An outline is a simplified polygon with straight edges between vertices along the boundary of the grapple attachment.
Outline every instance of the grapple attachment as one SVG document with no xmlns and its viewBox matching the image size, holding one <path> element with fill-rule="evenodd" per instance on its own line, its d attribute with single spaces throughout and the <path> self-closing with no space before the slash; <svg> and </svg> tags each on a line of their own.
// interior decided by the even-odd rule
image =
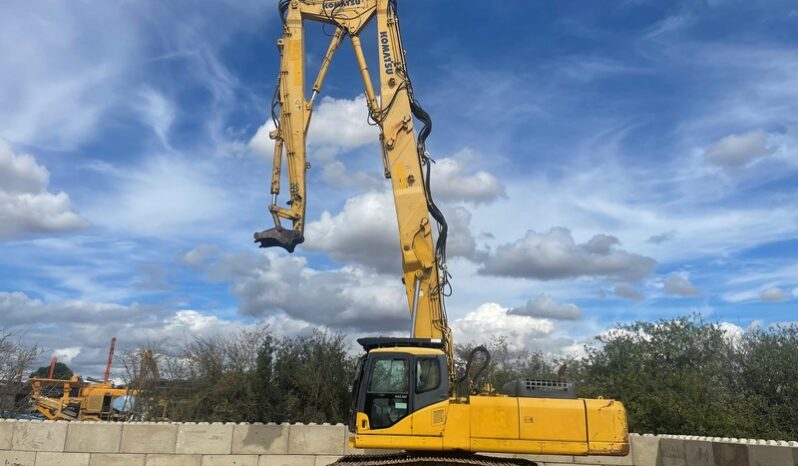
<svg viewBox="0 0 798 466">
<path fill-rule="evenodd" d="M 278 226 L 273 228 L 256 233 L 254 235 L 255 242 L 260 243 L 260 248 L 276 247 L 280 247 L 292 254 L 297 245 L 304 242 L 304 237 L 299 231 L 283 228 Z"/>
</svg>

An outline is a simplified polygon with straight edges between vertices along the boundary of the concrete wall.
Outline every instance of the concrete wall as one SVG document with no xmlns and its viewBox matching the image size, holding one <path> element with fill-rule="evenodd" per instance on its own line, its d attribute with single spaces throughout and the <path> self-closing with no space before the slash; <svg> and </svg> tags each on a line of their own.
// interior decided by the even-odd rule
<svg viewBox="0 0 798 466">
<path fill-rule="evenodd" d="M 201 423 L 191 424 L 165 423 L 110 423 L 31 421 L 0 420 L 0 466 L 109 466 L 121 465 L 150 466 L 325 466 L 345 454 L 360 453 L 349 449 L 347 442 L 348 433 L 344 425 L 260 424 Z M 632 435 L 631 440 L 631 454 L 625 457 L 589 457 L 521 455 L 544 466 L 601 465 L 652 466 L 798 466 L 798 443 L 676 436 L 646 436 Z"/>
</svg>

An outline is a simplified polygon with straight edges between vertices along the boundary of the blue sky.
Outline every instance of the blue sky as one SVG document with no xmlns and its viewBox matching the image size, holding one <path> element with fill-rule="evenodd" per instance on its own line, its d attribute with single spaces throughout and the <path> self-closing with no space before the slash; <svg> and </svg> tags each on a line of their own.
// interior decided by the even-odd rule
<svg viewBox="0 0 798 466">
<path fill-rule="evenodd" d="M 699 313 L 734 330 L 793 321 L 798 291 L 798 10 L 791 1 L 541 1 L 463 2 L 399 0 L 402 29 L 416 95 L 435 120 L 428 147 L 436 161 L 431 185 L 453 227 L 449 258 L 455 292 L 447 306 L 459 342 L 506 335 L 512 345 L 557 355 L 573 353 L 617 322 Z M 337 55 L 311 125 L 307 242 L 293 255 L 256 249 L 251 233 L 271 226 L 267 211 L 271 150 L 267 114 L 279 63 L 275 45 L 282 27 L 272 1 L 64 2 L 38 0 L 0 4 L 0 241 L 0 327 L 44 348 L 43 361 L 52 354 L 98 376 L 112 335 L 128 347 L 163 341 L 174 345 L 198 335 L 227 334 L 264 323 L 278 334 L 291 335 L 322 326 L 351 335 L 402 332 L 409 325 L 399 273 L 395 218 L 380 160 L 375 130 L 367 125 L 361 82 L 348 44 Z M 329 27 L 308 26 L 308 52 L 311 80 L 328 41 Z M 376 59 L 373 26 L 363 33 L 369 60 Z"/>
</svg>

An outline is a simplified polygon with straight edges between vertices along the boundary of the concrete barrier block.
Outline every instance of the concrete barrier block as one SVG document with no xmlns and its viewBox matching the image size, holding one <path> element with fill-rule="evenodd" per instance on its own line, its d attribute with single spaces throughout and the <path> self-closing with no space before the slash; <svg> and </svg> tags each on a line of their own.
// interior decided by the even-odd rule
<svg viewBox="0 0 798 466">
<path fill-rule="evenodd" d="M 665 438 L 660 440 L 659 445 L 659 461 L 658 466 L 686 466 L 684 440 L 672 438 Z"/>
<path fill-rule="evenodd" d="M 90 453 L 73 453 L 51 452 L 40 452 L 36 454 L 36 466 L 89 466 L 90 460 Z"/>
<path fill-rule="evenodd" d="M 0 450 L 11 450 L 14 427 L 16 423 L 14 422 L 4 422 L 0 421 Z"/>
<path fill-rule="evenodd" d="M 202 456 L 200 455 L 185 455 L 163 454 L 147 454 L 145 465 L 148 466 L 201 466 Z"/>
<path fill-rule="evenodd" d="M 202 458 L 201 466 L 258 466 L 259 456 L 257 455 L 203 455 Z"/>
<path fill-rule="evenodd" d="M 321 455 L 315 457 L 315 461 L 314 466 L 327 466 L 333 463 L 338 460 L 342 456 L 335 456 Z"/>
<path fill-rule="evenodd" d="M 694 440 L 685 441 L 684 446 L 686 466 L 715 466 L 712 445 L 711 441 Z"/>
<path fill-rule="evenodd" d="M 260 455 L 258 466 L 315 466 L 315 455 Z"/>
<path fill-rule="evenodd" d="M 28 451 L 59 452 L 64 452 L 68 426 L 67 422 L 37 421 L 19 422 L 15 424 L 12 441 L 12 450 Z"/>
<path fill-rule="evenodd" d="M 748 445 L 749 462 L 750 466 L 795 466 L 795 461 L 793 449 L 789 447 L 769 445 Z"/>
<path fill-rule="evenodd" d="M 108 453 L 115 453 L 119 451 L 122 428 L 122 424 L 114 423 L 86 422 L 75 422 L 69 424 L 67 434 L 65 451 L 69 452 Z"/>
<path fill-rule="evenodd" d="M 241 424 L 234 426 L 233 430 L 232 445 L 232 454 L 288 454 L 289 425 L 283 425 Z"/>
<path fill-rule="evenodd" d="M 344 451 L 344 442 L 346 438 L 346 428 L 342 425 L 297 425 L 289 425 L 289 446 L 288 453 L 293 454 L 334 455 L 342 455 Z"/>
<path fill-rule="evenodd" d="M 631 444 L 631 452 L 633 459 L 633 464 L 636 466 L 658 466 L 659 454 L 659 447 L 660 437 L 649 436 L 631 435 L 629 437 Z"/>
<path fill-rule="evenodd" d="M 30 451 L 0 451 L 0 465 L 17 466 L 35 466 L 36 452 Z"/>
<path fill-rule="evenodd" d="M 618 465 L 631 466 L 635 464 L 632 454 L 629 454 L 625 456 L 597 456 L 593 455 L 587 456 L 574 456 L 574 463 L 582 465 Z"/>
<path fill-rule="evenodd" d="M 118 453 L 114 454 L 100 453 L 93 453 L 91 456 L 89 466 L 145 466 L 145 454 L 122 454 Z"/>
<path fill-rule="evenodd" d="M 179 454 L 230 454 L 232 442 L 233 425 L 216 423 L 211 424 L 203 423 L 196 424 L 181 424 L 178 429 L 176 447 L 175 452 Z"/>
<path fill-rule="evenodd" d="M 713 444 L 713 453 L 714 461 L 716 466 L 749 466 L 748 455 L 748 445 L 736 443 L 726 443 L 720 442 Z"/>
<path fill-rule="evenodd" d="M 178 426 L 174 424 L 125 424 L 122 429 L 120 448 L 119 451 L 123 453 L 174 453 L 177 436 Z"/>
</svg>

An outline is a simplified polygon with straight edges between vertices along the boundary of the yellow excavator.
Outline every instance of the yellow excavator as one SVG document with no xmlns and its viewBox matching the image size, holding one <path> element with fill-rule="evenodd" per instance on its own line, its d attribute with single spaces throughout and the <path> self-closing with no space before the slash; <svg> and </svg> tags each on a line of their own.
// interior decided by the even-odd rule
<svg viewBox="0 0 798 466">
<path fill-rule="evenodd" d="M 472 375 L 471 365 L 485 349 L 477 347 L 460 375 L 456 369 L 452 337 L 443 300 L 449 289 L 446 261 L 447 222 L 433 200 L 430 182 L 430 159 L 425 144 L 431 130 L 431 120 L 414 95 L 402 42 L 396 0 L 279 0 L 278 5 L 283 24 L 283 36 L 277 41 L 281 57 L 279 77 L 272 105 L 272 115 L 276 129 L 269 134 L 275 142 L 270 211 L 276 226 L 254 235 L 261 247 L 280 247 L 291 252 L 304 241 L 307 160 L 306 137 L 313 108 L 335 52 L 348 36 L 362 77 L 370 120 L 379 128 L 385 177 L 390 179 L 397 214 L 403 270 L 411 327 L 409 338 L 365 338 L 358 340 L 367 353 L 361 358 L 353 388 L 350 443 L 353 448 L 404 450 L 404 454 L 344 457 L 338 463 L 360 465 L 482 464 L 491 466 L 514 461 L 473 454 L 477 452 L 577 455 L 626 455 L 629 448 L 625 409 L 619 401 L 603 399 L 579 399 L 571 383 L 555 381 L 516 380 L 498 391 L 477 389 L 478 370 Z M 335 28 L 309 97 L 306 93 L 304 26 L 306 21 L 323 22 Z M 376 94 L 361 44 L 360 34 L 371 21 L 376 19 L 380 97 Z M 285 208 L 278 205 L 283 159 L 287 165 L 289 197 Z M 416 122 L 421 124 L 416 139 Z"/>
</svg>

